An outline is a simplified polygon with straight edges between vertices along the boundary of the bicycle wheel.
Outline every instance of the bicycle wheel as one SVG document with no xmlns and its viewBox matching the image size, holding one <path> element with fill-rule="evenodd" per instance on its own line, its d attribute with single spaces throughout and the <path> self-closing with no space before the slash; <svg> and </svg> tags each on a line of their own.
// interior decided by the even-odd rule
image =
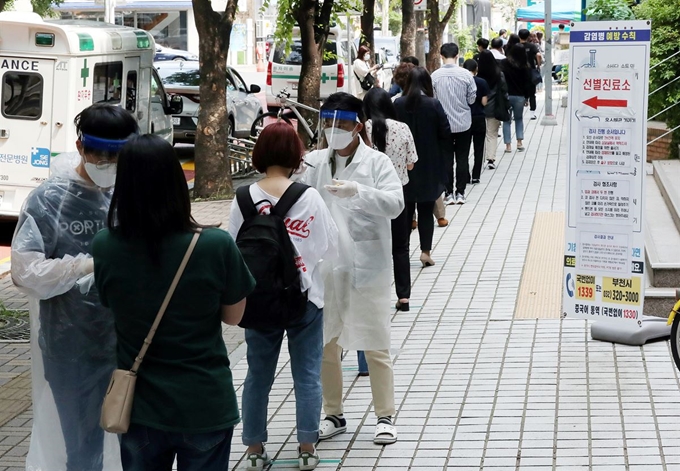
<svg viewBox="0 0 680 471">
<path fill-rule="evenodd" d="M 680 337 L 680 315 L 676 315 L 673 321 L 671 331 L 670 342 L 673 359 L 677 368 L 680 370 L 680 351 L 679 353 L 680 340 L 679 335 Z"/>
<path fill-rule="evenodd" d="M 260 115 L 253 123 L 251 127 L 250 137 L 256 140 L 259 135 L 266 125 L 266 120 L 269 118 L 278 119 L 278 112 L 269 112 Z M 287 116 L 293 113 L 285 113 L 281 118 L 289 124 L 291 124 L 290 120 Z"/>
</svg>

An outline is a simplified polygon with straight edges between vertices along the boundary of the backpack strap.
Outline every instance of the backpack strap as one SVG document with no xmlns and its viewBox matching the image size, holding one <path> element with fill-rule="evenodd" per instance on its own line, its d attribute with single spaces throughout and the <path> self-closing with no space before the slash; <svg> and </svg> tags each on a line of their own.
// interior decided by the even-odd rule
<svg viewBox="0 0 680 471">
<path fill-rule="evenodd" d="M 238 205 L 245 221 L 259 214 L 257 209 L 250 195 L 250 190 L 249 192 L 250 185 L 237 188 L 236 193 L 236 197 Z"/>
<path fill-rule="evenodd" d="M 306 190 L 310 188 L 310 186 L 297 182 L 294 182 L 289 186 L 271 212 L 271 214 L 284 218 L 287 213 L 298 200 Z"/>
</svg>

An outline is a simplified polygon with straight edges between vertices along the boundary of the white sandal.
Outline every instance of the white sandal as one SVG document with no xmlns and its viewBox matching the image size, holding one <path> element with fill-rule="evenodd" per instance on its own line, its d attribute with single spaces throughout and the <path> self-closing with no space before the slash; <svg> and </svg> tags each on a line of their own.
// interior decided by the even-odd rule
<svg viewBox="0 0 680 471">
<path fill-rule="evenodd" d="M 374 444 L 384 445 L 396 443 L 397 439 L 397 432 L 396 427 L 392 424 L 382 423 L 378 423 L 375 430 L 375 434 L 373 440 Z"/>
<path fill-rule="evenodd" d="M 346 426 L 341 426 L 338 422 L 338 424 L 329 418 L 327 417 L 320 422 L 319 431 L 319 441 L 331 438 L 342 433 L 346 432 L 347 428 Z"/>
</svg>

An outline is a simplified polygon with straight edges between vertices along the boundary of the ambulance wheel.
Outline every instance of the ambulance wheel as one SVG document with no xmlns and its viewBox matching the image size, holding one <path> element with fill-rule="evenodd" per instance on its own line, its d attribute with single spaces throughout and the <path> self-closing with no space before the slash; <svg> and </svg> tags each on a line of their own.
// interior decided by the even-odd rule
<svg viewBox="0 0 680 471">
<path fill-rule="evenodd" d="M 256 118 L 251 127 L 250 136 L 252 139 L 256 139 L 264 128 L 269 122 L 267 121 L 272 121 L 278 118 L 278 112 L 269 112 L 260 115 Z M 285 116 L 280 117 L 289 124 L 292 122 Z"/>
<path fill-rule="evenodd" d="M 671 331 L 670 342 L 673 359 L 677 368 L 680 370 L 680 354 L 679 350 L 680 344 L 680 315 L 676 315 L 673 321 Z"/>
</svg>

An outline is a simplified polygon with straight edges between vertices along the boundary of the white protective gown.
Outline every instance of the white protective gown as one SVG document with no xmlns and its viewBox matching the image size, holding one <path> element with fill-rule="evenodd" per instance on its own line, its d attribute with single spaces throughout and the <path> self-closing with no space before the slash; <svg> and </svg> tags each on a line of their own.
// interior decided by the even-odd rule
<svg viewBox="0 0 680 471">
<path fill-rule="evenodd" d="M 303 158 L 310 164 L 303 177 L 304 182 L 317 189 L 326 203 L 338 228 L 338 258 L 322 265 L 325 283 L 324 338 L 325 344 L 337 336 L 340 347 L 349 350 L 386 350 L 390 348 L 390 286 L 392 282 L 391 251 L 391 220 L 400 214 L 404 207 L 403 192 L 400 180 L 388 156 L 365 145 L 360 137 L 360 144 L 350 164 L 334 178 L 358 183 L 358 194 L 349 198 L 339 198 L 330 194 L 323 186 L 332 184 L 330 157 L 333 151 L 325 149 L 312 152 Z"/>
<path fill-rule="evenodd" d="M 75 170 L 81 159 L 78 153 L 67 153 L 54 158 L 51 177 L 30 194 L 23 207 L 12 244 L 12 280 L 29 297 L 31 330 L 32 390 L 34 419 L 26 469 L 32 471 L 121 471 L 119 444 L 116 435 L 103 432 L 98 425 L 101 405 L 111 373 L 115 366 L 115 333 L 112 313 L 101 306 L 95 287 L 84 295 L 75 283 L 84 276 L 91 249 L 91 242 L 97 232 L 105 226 L 112 193 L 84 181 Z"/>
</svg>

